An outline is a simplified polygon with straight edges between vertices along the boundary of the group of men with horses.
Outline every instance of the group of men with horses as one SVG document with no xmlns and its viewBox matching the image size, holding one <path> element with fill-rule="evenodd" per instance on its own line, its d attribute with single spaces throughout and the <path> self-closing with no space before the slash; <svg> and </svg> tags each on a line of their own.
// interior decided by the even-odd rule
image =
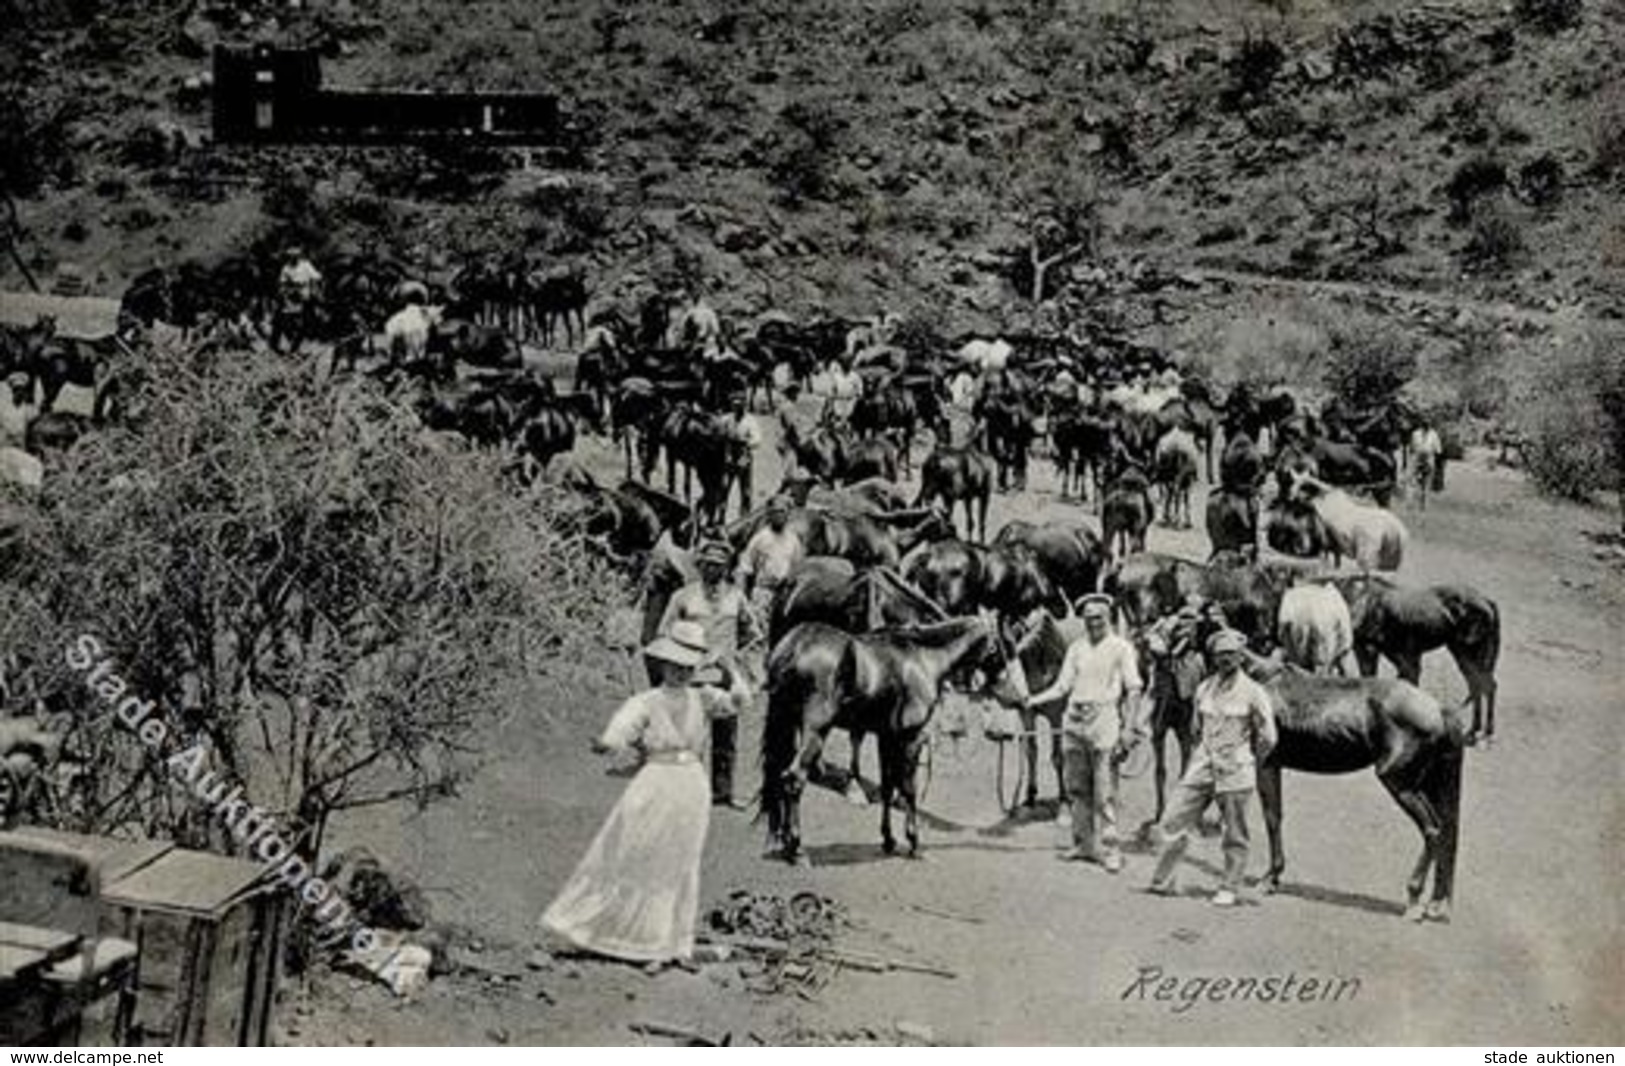
<svg viewBox="0 0 1625 1066">
<path fill-rule="evenodd" d="M 1109 872 L 1123 862 L 1115 811 L 1120 766 L 1126 753 L 1154 733 L 1158 749 L 1170 730 L 1182 742 L 1183 774 L 1170 797 L 1158 759 L 1157 820 L 1165 850 L 1157 863 L 1153 891 L 1167 891 L 1182 843 L 1203 809 L 1216 802 L 1224 831 L 1226 860 L 1216 903 L 1235 903 L 1248 843 L 1245 797 L 1258 790 L 1270 832 L 1273 886 L 1284 866 L 1279 837 L 1281 768 L 1375 767 L 1404 810 L 1414 815 L 1426 845 L 1410 890 L 1417 916 L 1445 918 L 1452 879 L 1460 760 L 1467 730 L 1456 716 L 1413 685 L 1307 676 L 1300 668 L 1259 657 L 1267 648 L 1281 597 L 1278 573 L 1259 562 L 1261 494 L 1272 466 L 1289 456 L 1295 478 L 1319 448 L 1335 442 L 1318 417 L 1298 411 L 1285 394 L 1251 398 L 1245 389 L 1219 404 L 1201 381 L 1140 365 L 1129 374 L 1067 371 L 1079 402 L 1045 401 L 1051 432 L 1077 409 L 1105 424 L 1097 499 L 1121 490 L 1126 475 L 1157 456 L 1159 442 L 1179 433 L 1191 441 L 1190 480 L 1200 477 L 1202 448 L 1211 454 L 1217 433 L 1226 439 L 1213 498 L 1229 497 L 1245 534 L 1222 547 L 1215 536 L 1216 562 L 1193 565 L 1192 577 L 1175 568 L 1172 598 L 1159 592 L 1148 612 L 1098 596 L 1102 586 L 1132 591 L 1121 584 L 1144 548 L 1135 538 L 1115 552 L 1084 526 L 1066 532 L 1088 570 L 1087 580 L 1058 591 L 1065 578 L 1029 539 L 1038 531 L 1008 529 L 982 562 L 951 530 L 888 552 L 862 548 L 848 560 L 819 554 L 856 550 L 829 525 L 876 530 L 884 543 L 889 509 L 907 501 L 886 486 L 895 473 L 865 470 L 862 491 L 834 496 L 850 474 L 857 440 L 826 420 L 809 434 L 785 420 L 780 443 L 793 462 L 790 489 L 806 500 L 806 481 L 829 484 L 827 497 L 864 514 L 831 514 L 777 497 L 764 515 L 744 515 L 727 539 L 748 546 L 739 567 L 742 582 L 771 570 L 771 586 L 756 585 L 749 636 L 736 634 L 731 647 L 759 638 L 766 620 L 766 709 L 760 801 L 771 832 L 789 857 L 800 852 L 800 798 L 804 785 L 824 772 L 820 753 L 829 730 L 842 727 L 854 735 L 850 784 L 857 779 L 861 736 L 880 739 L 882 840 L 892 850 L 891 806 L 899 801 L 917 847 L 915 777 L 928 722 L 946 687 L 999 692 L 1025 709 L 1056 705 L 1062 788 L 1071 810 L 1072 844 L 1065 857 L 1098 861 Z M 971 417 L 972 432 L 959 448 L 941 439 L 922 469 L 918 506 L 937 503 L 932 485 L 994 478 L 985 444 L 988 418 Z M 924 561 L 957 544 L 965 557 L 957 581 L 975 573 L 982 601 L 951 592 Z M 978 384 L 995 408 L 1025 387 L 1021 374 L 985 375 Z M 1434 899 L 1426 908 L 1418 902 L 1426 873 L 1434 872 Z M 721 540 L 702 549 L 726 575 Z M 1358 738 L 1328 721 L 1366 721 Z M 967 475 L 966 459 L 982 458 L 990 467 Z"/>
</svg>

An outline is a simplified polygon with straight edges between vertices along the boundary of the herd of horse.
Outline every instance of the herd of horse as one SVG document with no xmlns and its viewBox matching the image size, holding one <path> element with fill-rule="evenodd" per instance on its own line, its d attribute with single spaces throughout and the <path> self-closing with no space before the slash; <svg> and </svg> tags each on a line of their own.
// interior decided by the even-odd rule
<svg viewBox="0 0 1625 1066">
<path fill-rule="evenodd" d="M 822 771 L 822 745 L 833 728 L 853 735 L 851 780 L 857 781 L 862 737 L 877 738 L 883 846 L 895 850 L 890 809 L 902 806 L 909 853 L 919 849 L 917 776 L 934 711 L 949 685 L 1006 701 L 1023 713 L 1029 803 L 1037 800 L 1035 722 L 1057 725 L 1061 707 L 1026 708 L 1026 695 L 1052 682 L 1074 628 L 1072 606 L 1087 592 L 1108 591 L 1149 675 L 1158 807 L 1166 784 L 1165 739 L 1172 733 L 1187 758 L 1194 715 L 1187 678 L 1200 670 L 1200 641 L 1167 639 L 1169 625 L 1195 610 L 1195 627 L 1238 627 L 1256 652 L 1252 670 L 1275 696 L 1282 742 L 1260 770 L 1260 793 L 1272 847 L 1267 886 L 1282 877 L 1280 772 L 1342 773 L 1371 768 L 1422 833 L 1425 848 L 1407 889 L 1414 916 L 1446 919 L 1452 890 L 1464 748 L 1493 732 L 1500 614 L 1492 600 L 1467 586 L 1405 587 L 1384 576 L 1402 568 L 1408 533 L 1391 506 L 1414 414 L 1396 400 L 1358 411 L 1336 402 L 1311 410 L 1286 391 L 1236 384 L 1225 393 L 1160 353 L 1106 337 L 1088 345 L 1051 337 L 1011 337 L 997 361 L 976 362 L 988 342 L 824 317 L 806 324 L 771 315 L 736 335 L 702 302 L 651 296 L 628 316 L 608 308 L 589 315 L 581 276 L 471 266 L 444 292 L 417 290 L 360 259 L 325 264 L 322 301 L 296 309 L 266 293 L 263 269 L 154 272 L 131 285 L 121 317 L 131 329 L 162 321 L 188 332 L 252 329 L 272 347 L 323 341 L 335 365 L 411 383 L 424 425 L 516 453 L 532 471 L 573 448 L 578 431 L 608 435 L 624 452 L 624 480 L 610 487 L 576 469 L 564 479 L 584 496 L 587 532 L 634 570 L 664 532 L 722 535 L 738 549 L 761 520 L 744 496 L 729 525 L 733 483 L 751 458 L 739 419 L 750 407 L 772 411 L 796 528 L 809 556 L 777 591 L 769 620 L 768 707 L 761 743 L 761 810 L 785 858 L 801 852 L 800 794 Z M 0 371 L 105 388 L 95 351 L 55 341 L 44 325 L 0 335 Z M 990 497 L 1026 488 L 1032 457 L 1048 451 L 1062 492 L 1096 513 L 1060 523 L 1011 522 L 990 537 Z M 1202 561 L 1146 551 L 1152 525 L 1193 526 L 1192 489 L 1205 480 L 1210 556 Z M 1448 648 L 1468 682 L 1472 719 L 1418 688 L 1422 656 Z M 564 395 L 527 363 L 524 340 L 552 337 L 558 321 L 577 354 L 573 392 Z M 851 396 L 827 396 L 813 425 L 798 424 L 793 400 L 836 364 L 862 385 Z M 377 344 L 381 324 L 414 308 L 422 311 L 422 345 Z M 1374 676 L 1382 657 L 1398 668 L 1397 679 Z M 662 455 L 666 490 L 652 485 Z"/>
<path fill-rule="evenodd" d="M 1495 602 L 1465 585 L 1406 587 L 1383 575 L 1401 569 L 1408 533 L 1392 505 L 1407 427 L 1404 412 L 1307 411 L 1284 393 L 1257 395 L 1242 387 L 1218 404 L 1207 385 L 1151 365 L 1072 369 L 1083 388 L 1059 401 L 1031 366 L 978 373 L 981 394 L 958 411 L 948 389 L 953 360 L 913 375 L 907 357 L 866 379 L 871 395 L 916 396 L 913 378 L 928 380 L 937 405 L 907 421 L 858 414 L 894 406 L 825 403 L 811 427 L 777 411 L 791 518 L 810 555 L 777 591 L 768 622 L 767 711 L 761 742 L 761 811 L 783 857 L 796 860 L 802 851 L 801 798 L 808 782 L 828 777 L 822 753 L 831 730 L 852 735 L 848 788 L 859 780 L 863 737 L 878 741 L 882 845 L 896 850 L 891 808 L 901 808 L 909 853 L 916 852 L 919 766 L 934 708 L 950 686 L 1003 699 L 1022 713 L 1029 803 L 1036 802 L 1037 719 L 1058 728 L 1060 704 L 1029 710 L 1025 695 L 1052 682 L 1075 626 L 1071 607 L 1085 592 L 1108 591 L 1148 670 L 1159 811 L 1167 778 L 1165 739 L 1172 733 L 1188 758 L 1194 714 L 1188 677 L 1199 639 L 1174 646 L 1158 637 L 1172 619 L 1198 604 L 1198 627 L 1232 625 L 1246 634 L 1255 653 L 1251 669 L 1276 698 L 1283 742 L 1262 768 L 1259 787 L 1272 851 L 1265 887 L 1278 887 L 1283 871 L 1281 770 L 1333 774 L 1372 769 L 1423 836 L 1423 853 L 1406 888 L 1412 917 L 1447 921 L 1453 885 L 1463 754 L 1479 735 L 1492 736 L 1501 622 Z M 988 501 L 995 492 L 1023 487 L 1034 445 L 1047 439 L 1062 492 L 1093 500 L 1099 522 L 1011 522 L 989 537 Z M 1204 476 L 1211 482 L 1206 524 L 1214 552 L 1203 561 L 1145 551 L 1146 534 L 1156 521 L 1193 526 L 1188 495 Z M 1418 688 L 1422 655 L 1448 648 L 1468 682 L 1472 716 Z M 716 527 L 725 514 L 667 495 L 664 510 L 674 522 L 712 524 L 738 548 L 761 520 L 755 512 Z M 612 538 L 652 491 L 629 465 L 627 482 L 614 489 L 594 485 Z M 935 438 L 919 465 L 917 491 L 900 488 L 916 430 Z M 1375 676 L 1384 657 L 1399 670 L 1397 679 Z M 638 519 L 644 539 L 658 534 L 660 522 Z"/>
</svg>

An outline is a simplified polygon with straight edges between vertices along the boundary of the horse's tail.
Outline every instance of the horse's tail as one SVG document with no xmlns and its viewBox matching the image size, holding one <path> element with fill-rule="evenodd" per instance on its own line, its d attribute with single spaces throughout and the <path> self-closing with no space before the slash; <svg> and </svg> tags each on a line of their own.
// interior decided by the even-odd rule
<svg viewBox="0 0 1625 1066">
<path fill-rule="evenodd" d="M 799 746 L 801 727 L 801 709 L 805 701 L 799 679 L 786 674 L 781 656 L 792 653 L 787 644 L 779 643 L 770 655 L 767 665 L 768 706 L 759 748 L 761 779 L 758 818 L 766 817 L 769 835 L 777 841 L 788 826 L 791 773 Z"/>
</svg>

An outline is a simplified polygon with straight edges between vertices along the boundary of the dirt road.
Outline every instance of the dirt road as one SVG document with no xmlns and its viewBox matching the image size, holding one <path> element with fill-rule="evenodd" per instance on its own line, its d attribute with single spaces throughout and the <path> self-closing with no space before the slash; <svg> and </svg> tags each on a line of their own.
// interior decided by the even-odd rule
<svg viewBox="0 0 1625 1066">
<path fill-rule="evenodd" d="M 1469 581 L 1500 601 L 1504 617 L 1499 741 L 1469 754 L 1454 923 L 1416 927 L 1400 917 L 1403 882 L 1421 846 L 1413 827 L 1369 773 L 1339 778 L 1287 777 L 1285 892 L 1227 913 L 1213 909 L 1202 892 L 1216 874 L 1217 841 L 1198 841 L 1183 875 L 1189 896 L 1170 901 L 1142 894 L 1150 858 L 1133 852 L 1121 877 L 1053 859 L 1062 834 L 1046 811 L 1023 821 L 1002 817 L 994 793 L 995 749 L 974 726 L 965 741 L 936 740 L 921 861 L 884 858 L 878 846 L 878 812 L 815 788 L 803 811 L 812 867 L 795 869 L 763 859 L 764 834 L 744 813 L 714 817 L 703 878 L 708 901 L 739 887 L 785 894 L 806 886 L 845 903 L 855 923 L 845 940 L 858 947 L 946 964 L 960 977 L 842 972 L 815 1000 L 750 994 L 732 963 L 650 977 L 621 965 L 559 962 L 539 974 L 523 969 L 535 917 L 563 880 L 623 785 L 585 751 L 610 706 L 608 694 L 575 704 L 560 692 L 561 725 L 546 729 L 524 708 L 490 742 L 495 762 L 464 796 L 417 816 L 393 812 L 341 827 L 421 879 L 443 916 L 473 926 L 489 939 L 481 963 L 501 973 L 438 979 L 415 1004 L 398 1005 L 382 990 L 342 978 L 289 1005 L 295 1039 L 328 1042 L 626 1042 L 631 1019 L 652 1018 L 772 1041 L 896 1040 L 898 1020 L 923 1024 L 938 1041 L 993 1043 L 1619 1043 L 1625 1032 L 1617 1006 L 1625 981 L 1619 890 L 1625 830 L 1620 803 L 1625 581 L 1592 553 L 1582 531 L 1609 527 L 1607 515 L 1540 501 L 1517 475 L 1470 462 L 1452 468 L 1450 489 L 1422 514 L 1403 510 L 1414 540 L 1401 577 L 1408 582 Z M 995 519 L 1065 517 L 1096 524 L 1094 513 L 1054 498 L 1047 462 L 1036 462 L 1034 492 L 996 500 Z M 1293 993 L 1274 1002 L 1234 1001 L 1216 979 L 1291 977 Z M 1456 701 L 1465 689 L 1448 656 L 1429 657 L 1423 685 Z M 1132 829 L 1150 815 L 1150 776 L 1125 782 L 1122 823 Z M 1205 555 L 1201 534 L 1155 529 L 1152 548 Z M 1180 978 L 1176 999 L 1157 1001 L 1151 976 Z M 589 464 L 611 473 L 607 448 L 586 442 Z M 1254 809 L 1254 873 L 1263 867 L 1263 834 Z M 776 484 L 776 456 L 757 478 Z M 1043 794 L 1056 787 L 1041 757 Z"/>
</svg>

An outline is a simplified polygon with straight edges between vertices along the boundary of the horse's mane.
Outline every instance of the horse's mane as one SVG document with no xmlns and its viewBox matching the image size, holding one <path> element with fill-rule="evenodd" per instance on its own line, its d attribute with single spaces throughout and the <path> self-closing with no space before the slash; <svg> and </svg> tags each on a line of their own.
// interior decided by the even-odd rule
<svg viewBox="0 0 1625 1066">
<path fill-rule="evenodd" d="M 902 643 L 928 647 L 939 647 L 963 636 L 972 626 L 981 625 L 981 619 L 976 615 L 948 619 L 940 622 L 890 626 L 876 630 L 870 636 L 883 638 L 894 643 Z"/>
<path fill-rule="evenodd" d="M 943 607 L 892 569 L 885 567 L 878 567 L 862 573 L 861 578 L 873 591 L 886 589 L 915 605 L 927 610 L 943 621 L 949 621 Z M 905 626 L 891 628 L 915 628 Z"/>
</svg>

